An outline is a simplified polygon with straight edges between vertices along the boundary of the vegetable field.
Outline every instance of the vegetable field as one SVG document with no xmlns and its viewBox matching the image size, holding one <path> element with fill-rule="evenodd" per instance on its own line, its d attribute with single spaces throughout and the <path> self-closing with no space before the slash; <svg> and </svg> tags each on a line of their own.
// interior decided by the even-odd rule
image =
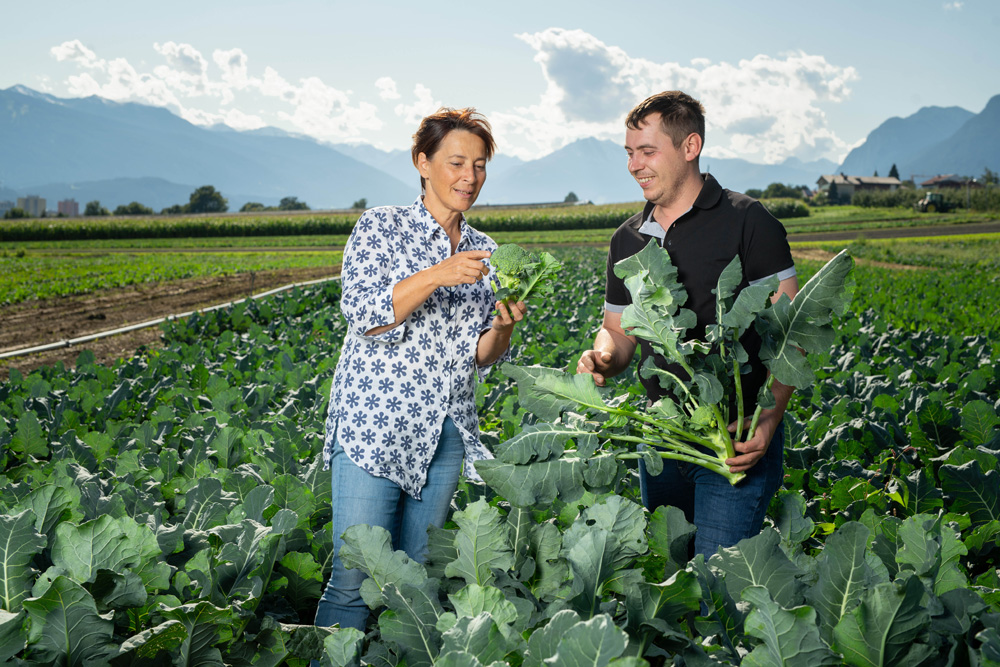
<svg viewBox="0 0 1000 667">
<path fill-rule="evenodd" d="M 385 533 L 363 527 L 348 531 L 345 558 L 373 576 L 364 593 L 374 610 L 366 634 L 310 626 L 330 560 L 329 479 L 319 460 L 326 403 L 342 331 L 336 282 L 165 325 L 166 348 L 103 368 L 84 353 L 75 370 L 51 367 L 0 384 L 0 664 L 226 665 L 353 665 L 645 665 L 1000 665 L 1000 392 L 1000 280 L 984 270 L 978 283 L 966 269 L 948 265 L 932 271 L 899 271 L 859 266 L 855 297 L 830 351 L 809 357 L 819 382 L 795 394 L 786 419 L 786 477 L 761 534 L 707 559 L 687 559 L 693 528 L 672 508 L 648 514 L 640 506 L 633 461 L 564 460 L 570 442 L 552 438 L 554 463 L 546 474 L 507 480 L 507 498 L 485 485 L 461 483 L 448 526 L 432 532 L 430 562 L 421 566 L 390 550 Z M 565 264 L 556 296 L 529 313 L 530 325 L 515 333 L 517 363 L 571 369 L 601 321 L 604 251 L 579 248 L 554 253 Z M 478 389 L 484 437 L 504 463 L 545 455 L 511 446 L 536 420 L 520 405 L 517 388 L 496 369 Z M 619 392 L 639 392 L 634 372 L 620 378 Z M 819 263 L 803 262 L 799 274 L 816 272 Z"/>
</svg>

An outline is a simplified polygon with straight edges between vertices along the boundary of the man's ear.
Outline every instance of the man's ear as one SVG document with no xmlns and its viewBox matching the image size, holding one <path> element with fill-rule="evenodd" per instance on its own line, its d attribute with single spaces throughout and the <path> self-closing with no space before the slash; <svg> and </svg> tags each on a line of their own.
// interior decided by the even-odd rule
<svg viewBox="0 0 1000 667">
<path fill-rule="evenodd" d="M 697 133 L 690 133 L 684 142 L 684 151 L 685 159 L 689 162 L 697 160 L 700 155 L 703 145 L 701 136 Z"/>
</svg>

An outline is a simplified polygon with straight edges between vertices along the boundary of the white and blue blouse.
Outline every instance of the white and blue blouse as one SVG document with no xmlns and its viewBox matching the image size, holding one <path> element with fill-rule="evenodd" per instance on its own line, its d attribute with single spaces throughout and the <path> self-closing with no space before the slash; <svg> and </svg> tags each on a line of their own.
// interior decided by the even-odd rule
<svg viewBox="0 0 1000 667">
<path fill-rule="evenodd" d="M 489 367 L 478 368 L 474 359 L 480 335 L 491 327 L 495 309 L 494 288 L 489 279 L 435 290 L 427 300 L 395 328 L 376 335 L 366 335 L 369 330 L 394 323 L 393 288 L 398 282 L 451 256 L 451 239 L 418 198 L 411 207 L 387 206 L 366 210 L 357 222 L 344 250 L 341 307 L 348 326 L 333 382 L 326 425 L 324 462 L 328 468 L 336 439 L 352 461 L 373 475 L 390 479 L 418 500 L 446 417 L 450 415 L 465 441 L 465 473 L 475 477 L 472 462 L 492 457 L 480 441 L 475 398 L 475 377 L 484 377 Z M 493 251 L 497 246 L 491 238 L 469 226 L 462 218 L 457 252 L 477 250 Z"/>
</svg>

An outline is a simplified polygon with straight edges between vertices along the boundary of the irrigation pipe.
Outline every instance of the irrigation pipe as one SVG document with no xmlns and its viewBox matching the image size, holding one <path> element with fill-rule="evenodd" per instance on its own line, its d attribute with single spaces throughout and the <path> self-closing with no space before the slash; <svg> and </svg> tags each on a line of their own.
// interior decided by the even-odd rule
<svg viewBox="0 0 1000 667">
<path fill-rule="evenodd" d="M 339 277 L 332 277 L 286 285 L 265 292 L 229 302 L 179 314 L 175 314 L 149 321 L 62 341 L 0 353 L 0 359 L 4 359 L 68 347 L 128 332 L 156 326 L 164 322 L 186 318 L 196 313 L 204 313 L 231 306 L 244 302 L 250 299 L 258 299 L 294 288 L 312 285 L 339 279 Z"/>
</svg>

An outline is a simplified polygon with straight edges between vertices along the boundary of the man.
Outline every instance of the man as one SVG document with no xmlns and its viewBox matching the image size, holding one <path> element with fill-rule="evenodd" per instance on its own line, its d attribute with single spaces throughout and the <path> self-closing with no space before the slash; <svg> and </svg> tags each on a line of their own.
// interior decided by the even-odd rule
<svg viewBox="0 0 1000 667">
<path fill-rule="evenodd" d="M 640 251 L 653 237 L 667 250 L 689 295 L 685 307 L 695 312 L 699 324 L 688 334 L 701 339 L 706 325 L 715 322 L 715 286 L 724 267 L 739 254 L 744 274 L 740 289 L 776 274 L 780 281 L 774 300 L 782 293 L 794 298 L 798 288 L 794 265 L 782 225 L 758 202 L 745 195 L 723 189 L 710 174 L 700 174 L 699 158 L 704 142 L 704 109 L 698 101 L 680 91 L 667 91 L 647 98 L 628 114 L 625 145 L 629 171 L 638 183 L 647 202 L 643 211 L 625 222 L 612 237 L 608 259 L 605 315 L 592 350 L 583 352 L 576 372 L 593 374 L 596 385 L 628 368 L 638 343 L 641 349 L 640 367 L 649 355 L 663 368 L 671 368 L 664 359 L 654 354 L 648 342 L 626 334 L 621 327 L 621 314 L 632 300 L 621 279 L 612 272 L 615 263 Z M 697 528 L 693 552 L 708 556 L 760 531 L 768 504 L 782 482 L 783 431 L 782 419 L 792 388 L 774 381 L 775 408 L 764 410 L 752 440 L 734 443 L 737 455 L 725 462 L 733 472 L 746 472 L 747 478 L 733 488 L 724 477 L 694 464 L 665 460 L 661 475 L 651 477 L 640 463 L 639 477 L 643 503 L 651 511 L 662 505 L 677 505 Z M 743 376 L 745 414 L 753 414 L 757 393 L 768 375 L 759 357 L 760 340 L 752 327 L 742 340 L 751 358 L 752 373 Z M 651 402 L 665 394 L 656 378 L 641 379 Z"/>
</svg>

